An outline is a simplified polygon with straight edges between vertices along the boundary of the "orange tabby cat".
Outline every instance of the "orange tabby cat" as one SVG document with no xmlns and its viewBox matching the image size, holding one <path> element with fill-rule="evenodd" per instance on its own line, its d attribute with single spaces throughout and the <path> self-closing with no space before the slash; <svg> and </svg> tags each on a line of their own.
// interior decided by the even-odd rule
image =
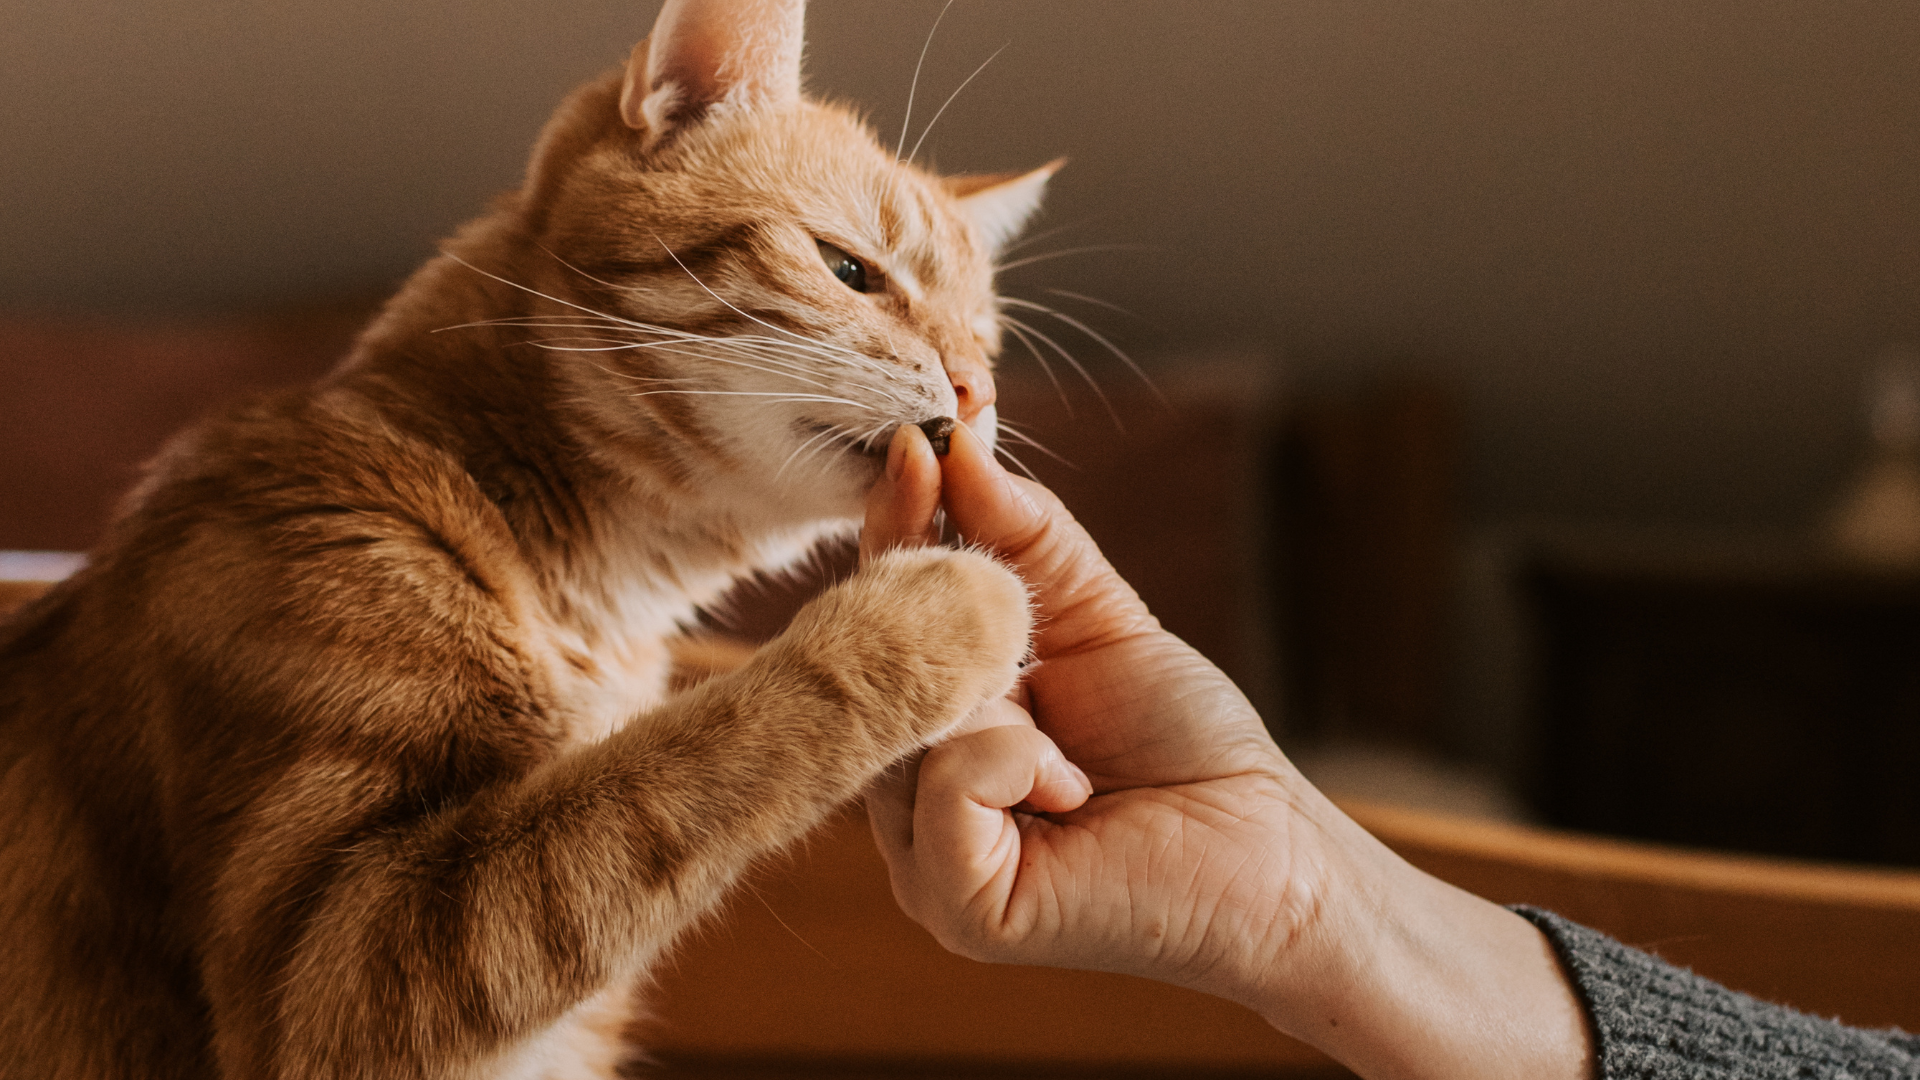
<svg viewBox="0 0 1920 1080">
<path fill-rule="evenodd" d="M 801 0 L 671 0 L 627 65 L 571 95 L 539 140 L 526 180 L 413 277 L 334 374 L 314 388 L 240 406 L 173 439 L 88 567 L 0 628 L 0 909 L 7 991 L 0 998 L 0 1075 L 35 1078 L 610 1077 L 623 1059 L 633 990 L 663 950 L 755 860 L 799 836 L 888 765 L 1011 685 L 1030 630 L 1023 585 L 987 557 L 944 549 L 886 555 L 816 601 L 746 667 L 668 700 L 665 641 L 741 575 L 790 563 L 824 536 L 848 533 L 895 427 L 954 415 L 991 437 L 996 316 L 991 259 L 1033 209 L 1051 168 L 1020 176 L 941 180 L 894 159 L 850 113 L 800 95 Z"/>
</svg>

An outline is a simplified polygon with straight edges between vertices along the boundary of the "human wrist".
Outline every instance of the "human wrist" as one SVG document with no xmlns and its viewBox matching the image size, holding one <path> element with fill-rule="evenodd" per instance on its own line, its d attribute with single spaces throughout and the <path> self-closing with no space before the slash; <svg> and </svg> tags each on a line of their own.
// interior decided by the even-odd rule
<svg viewBox="0 0 1920 1080">
<path fill-rule="evenodd" d="M 1254 1010 L 1279 1030 L 1332 1053 L 1343 1028 L 1353 1030 L 1357 1020 L 1379 1012 L 1379 982 L 1392 954 L 1389 912 L 1401 872 L 1398 858 L 1311 788 L 1294 812 L 1300 830 L 1311 834 L 1316 842 L 1304 846 L 1296 834 L 1291 843 L 1313 872 L 1287 886 L 1300 892 L 1289 900 L 1310 916 L 1294 925 L 1286 937 L 1244 973 L 1245 984 L 1230 996 Z"/>
<path fill-rule="evenodd" d="M 1583 1007 L 1543 934 L 1516 914 L 1432 877 L 1408 864 L 1341 815 L 1354 833 L 1335 842 L 1340 855 L 1330 863 L 1339 880 L 1328 881 L 1318 920 L 1304 930 L 1296 952 L 1270 974 L 1257 998 L 1247 1002 L 1283 1032 L 1316 1046 L 1369 1080 L 1440 1080 L 1444 1078 L 1586 1080 L 1593 1074 L 1591 1040 Z"/>
</svg>

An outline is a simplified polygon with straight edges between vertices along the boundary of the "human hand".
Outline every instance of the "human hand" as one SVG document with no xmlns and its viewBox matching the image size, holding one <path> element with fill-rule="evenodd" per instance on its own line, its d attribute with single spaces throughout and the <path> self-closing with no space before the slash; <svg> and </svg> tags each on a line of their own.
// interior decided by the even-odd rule
<svg viewBox="0 0 1920 1080">
<path fill-rule="evenodd" d="M 1159 625 L 1050 491 L 1000 470 L 984 445 L 962 426 L 945 460 L 935 459 L 918 429 L 902 428 L 890 448 L 888 470 L 869 499 L 863 554 L 929 540 L 934 510 L 943 504 L 962 539 L 994 551 L 1032 586 L 1040 618 L 1035 665 L 1014 701 L 993 707 L 871 792 L 868 811 L 900 905 L 949 949 L 977 959 L 1127 972 L 1206 991 L 1248 1004 L 1282 1030 L 1320 1046 L 1367 1076 L 1583 1076 L 1585 1023 L 1545 942 L 1523 919 L 1419 873 L 1376 842 L 1306 782 L 1280 752 L 1243 696 L 1220 671 Z"/>
<path fill-rule="evenodd" d="M 934 459 L 917 433 L 902 428 L 862 533 L 865 552 L 924 539 L 933 508 L 943 501 L 962 538 L 1000 554 L 1034 587 L 1041 621 L 1022 702 L 1039 729 L 1012 705 L 990 711 L 926 757 L 916 773 L 885 781 L 868 803 L 877 838 L 890 863 L 900 904 L 952 950 L 980 959 L 1120 970 L 1246 1000 L 1267 960 L 1308 921 L 1317 899 L 1318 869 L 1294 865 L 1296 855 L 1318 861 L 1325 841 L 1287 842 L 1336 811 L 1297 776 L 1236 687 L 1210 663 L 1161 627 L 1049 491 L 1000 470 L 979 440 L 958 429 L 944 464 Z M 1023 802 L 1047 815 L 1014 815 L 1003 809 Z"/>
</svg>

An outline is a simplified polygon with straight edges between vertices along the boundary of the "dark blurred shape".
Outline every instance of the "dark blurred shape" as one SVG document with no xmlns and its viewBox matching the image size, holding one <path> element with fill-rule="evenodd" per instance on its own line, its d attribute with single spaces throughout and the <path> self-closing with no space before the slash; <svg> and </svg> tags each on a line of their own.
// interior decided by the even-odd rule
<svg viewBox="0 0 1920 1080">
<path fill-rule="evenodd" d="M 1280 469 L 1287 610 L 1286 647 L 1290 726 L 1309 738 L 1393 743 L 1438 751 L 1447 684 L 1449 610 L 1459 513 L 1460 419 L 1455 394 L 1442 382 L 1408 377 L 1380 381 L 1356 393 L 1304 392 L 1293 405 L 1283 436 Z"/>
<path fill-rule="evenodd" d="M 1830 510 L 1827 522 L 1827 541 L 1836 552 L 1862 567 L 1889 571 L 1920 572 L 1920 354 L 1909 348 L 1897 346 L 1884 350 L 1867 382 L 1867 401 L 1872 453 Z"/>
<path fill-rule="evenodd" d="M 87 550 L 98 540 L 114 505 L 137 478 L 139 466 L 177 429 L 219 404 L 244 394 L 312 380 L 337 363 L 375 306 L 372 300 L 350 299 L 253 315 L 186 319 L 81 317 L 0 320 L 0 487 L 0 549 Z"/>
<path fill-rule="evenodd" d="M 1540 630 L 1540 690 L 1534 801 L 1547 820 L 1564 826 L 1675 843 L 1820 858 L 1920 865 L 1920 576 L 1873 574 L 1790 549 L 1760 559 L 1680 549 L 1653 553 L 1541 552 L 1525 578 Z"/>
</svg>

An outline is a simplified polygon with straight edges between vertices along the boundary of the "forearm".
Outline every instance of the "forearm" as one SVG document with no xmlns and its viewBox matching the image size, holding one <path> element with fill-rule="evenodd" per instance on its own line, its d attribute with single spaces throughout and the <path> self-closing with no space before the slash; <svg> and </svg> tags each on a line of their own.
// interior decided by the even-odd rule
<svg viewBox="0 0 1920 1080">
<path fill-rule="evenodd" d="M 1252 1003 L 1275 1027 L 1322 1049 L 1369 1080 L 1495 1080 L 1587 1080 L 1594 1075 L 1594 1051 L 1583 1006 L 1546 937 L 1520 916 L 1418 871 L 1330 807 L 1333 816 L 1320 821 L 1340 871 L 1330 877 L 1321 917 L 1294 945 L 1295 951 L 1272 970 Z"/>
</svg>

